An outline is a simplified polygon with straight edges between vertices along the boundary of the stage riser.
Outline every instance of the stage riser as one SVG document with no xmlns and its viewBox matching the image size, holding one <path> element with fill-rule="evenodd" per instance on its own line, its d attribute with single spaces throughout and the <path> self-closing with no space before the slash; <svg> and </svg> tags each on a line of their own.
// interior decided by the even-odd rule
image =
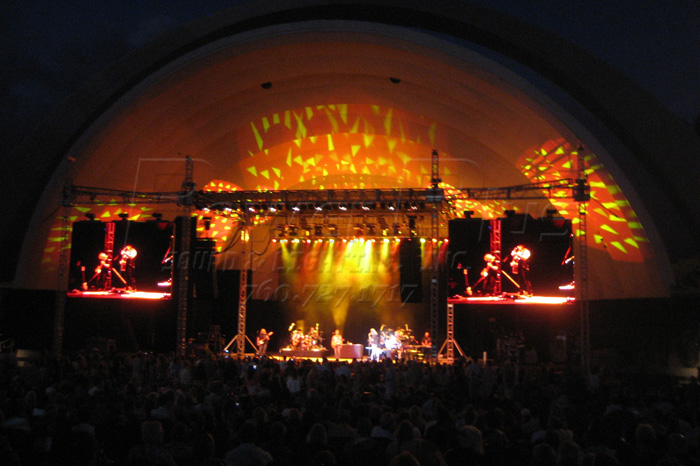
<svg viewBox="0 0 700 466">
<path fill-rule="evenodd" d="M 562 362 L 561 350 L 562 336 L 566 336 L 566 351 L 571 352 L 580 332 L 579 313 L 576 305 L 554 305 L 456 304 L 454 309 L 455 339 L 468 356 L 480 360 L 486 351 L 489 359 L 496 358 L 498 351 L 498 341 L 508 337 L 523 335 L 520 351 L 520 362 L 524 362 L 526 351 L 535 349 L 537 356 L 537 362 Z M 527 357 L 533 357 L 531 351 Z"/>
<path fill-rule="evenodd" d="M 119 351 L 156 351 L 167 352 L 174 351 L 176 347 L 176 308 L 173 300 L 139 300 L 115 299 L 69 298 L 66 302 L 63 346 L 66 351 L 85 349 L 94 346 L 112 347 Z"/>
</svg>

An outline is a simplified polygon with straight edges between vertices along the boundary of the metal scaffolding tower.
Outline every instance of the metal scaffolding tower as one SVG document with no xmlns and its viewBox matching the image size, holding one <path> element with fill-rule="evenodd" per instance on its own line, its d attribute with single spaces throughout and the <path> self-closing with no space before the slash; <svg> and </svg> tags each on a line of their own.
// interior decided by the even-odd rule
<svg viewBox="0 0 700 466">
<path fill-rule="evenodd" d="M 115 222 L 108 222 L 106 225 L 106 230 L 104 246 L 104 252 L 110 261 L 114 256 L 115 229 Z M 112 271 L 110 270 L 105 276 L 104 287 L 109 290 L 112 286 Z"/>
<path fill-rule="evenodd" d="M 248 273 L 249 267 L 252 267 L 252 254 L 250 238 L 250 232 L 248 222 L 245 222 L 244 228 L 241 230 L 242 240 L 244 244 L 243 257 L 240 273 L 239 288 L 238 313 L 238 323 L 236 339 L 237 345 L 237 356 L 242 359 L 245 353 L 246 331 L 247 307 L 248 283 Z"/>
<path fill-rule="evenodd" d="M 56 355 L 62 355 L 66 299 L 68 287 L 68 281 L 67 272 L 69 268 L 69 256 L 70 236 L 71 228 L 69 214 L 70 203 L 69 198 L 64 191 L 63 208 L 63 214 L 61 218 L 61 236 L 58 269 L 54 325 L 53 346 L 53 350 Z"/>
<path fill-rule="evenodd" d="M 454 353 L 455 347 L 461 356 L 465 358 L 465 354 L 460 346 L 454 338 L 454 304 L 450 303 L 447 303 L 446 333 L 446 339 L 439 351 L 438 355 L 442 354 L 445 350 L 445 358 L 449 364 L 453 364 L 455 355 Z"/>
<path fill-rule="evenodd" d="M 591 358 L 590 337 L 590 303 L 588 293 L 588 256 L 587 233 L 587 204 L 590 199 L 590 193 L 587 181 L 586 164 L 583 148 L 579 147 L 577 153 L 577 165 L 578 177 L 573 196 L 578 205 L 578 227 L 576 233 L 578 241 L 578 251 L 575 260 L 575 271 L 574 276 L 580 313 L 581 341 L 581 362 L 582 368 L 587 374 L 590 369 Z"/>
<path fill-rule="evenodd" d="M 498 219 L 492 219 L 490 222 L 490 252 L 495 258 L 495 263 L 497 264 L 498 270 L 496 274 L 492 293 L 496 296 L 502 295 L 501 258 L 502 255 L 501 250 L 502 241 L 501 228 L 501 221 Z"/>
<path fill-rule="evenodd" d="M 432 245 L 431 270 L 430 301 L 430 330 L 433 341 L 433 348 L 431 348 L 431 355 L 435 353 L 436 338 L 438 331 L 440 302 L 439 297 L 440 288 L 439 281 L 439 244 L 436 239 L 439 238 L 439 208 L 443 201 L 444 197 L 441 192 L 439 186 L 441 179 L 439 175 L 439 155 L 437 151 L 433 149 L 432 154 L 432 169 L 431 186 L 434 193 L 431 204 L 431 238 L 433 241 Z"/>
<path fill-rule="evenodd" d="M 178 236 L 179 240 L 178 250 L 179 256 L 176 264 L 178 273 L 177 288 L 177 333 L 176 338 L 178 355 L 184 356 L 186 352 L 187 334 L 187 315 L 189 307 L 190 281 L 190 263 L 192 256 L 193 219 L 191 215 L 193 194 L 195 186 L 193 180 L 193 163 L 191 158 L 187 156 L 185 178 L 182 184 L 182 190 L 179 197 L 179 201 L 183 207 L 184 213 L 182 219 Z"/>
</svg>

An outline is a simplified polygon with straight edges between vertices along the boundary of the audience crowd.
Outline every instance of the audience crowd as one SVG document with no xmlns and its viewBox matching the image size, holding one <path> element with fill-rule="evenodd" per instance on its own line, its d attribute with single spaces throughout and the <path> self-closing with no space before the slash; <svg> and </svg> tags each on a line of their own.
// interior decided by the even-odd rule
<svg viewBox="0 0 700 466">
<path fill-rule="evenodd" d="M 562 366 L 505 364 L 485 365 L 464 358 L 447 365 L 416 361 L 350 361 L 220 357 L 202 351 L 183 358 L 170 354 L 100 352 L 91 350 L 57 357 L 44 353 L 19 364 L 12 354 L 0 354 L 0 463 L 5 465 L 250 466 L 384 466 L 610 465 L 631 466 L 700 465 L 698 457 L 700 385 L 696 382 L 647 377 L 629 378 L 596 368 L 588 374 Z"/>
</svg>

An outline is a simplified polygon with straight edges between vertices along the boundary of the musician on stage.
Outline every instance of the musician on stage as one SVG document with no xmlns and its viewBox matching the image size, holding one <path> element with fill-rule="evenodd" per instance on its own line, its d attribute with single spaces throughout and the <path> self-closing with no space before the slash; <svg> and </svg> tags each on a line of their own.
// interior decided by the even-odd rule
<svg viewBox="0 0 700 466">
<path fill-rule="evenodd" d="M 368 337 L 368 345 L 370 349 L 370 359 L 374 361 L 378 361 L 380 357 L 381 351 L 379 347 L 380 341 L 380 337 L 378 332 L 373 328 L 371 328 Z"/>
<path fill-rule="evenodd" d="M 426 331 L 421 341 L 421 346 L 426 347 L 432 348 L 432 339 L 430 333 Z"/>
<path fill-rule="evenodd" d="M 469 280 L 468 269 L 461 264 L 463 263 L 458 263 L 457 268 L 458 274 L 456 280 L 463 281 L 464 283 L 464 295 L 468 296 L 472 296 L 472 288 L 470 285 Z M 461 292 L 461 285 L 459 288 Z"/>
<path fill-rule="evenodd" d="M 95 276 L 92 278 L 97 278 L 98 288 L 104 290 L 111 287 L 111 282 L 112 262 L 108 254 L 104 252 L 100 252 L 98 256 L 99 264 L 95 270 Z"/>
<path fill-rule="evenodd" d="M 137 255 L 137 250 L 130 245 L 126 245 L 120 252 L 120 269 L 126 281 L 126 290 L 135 290 L 135 259 Z"/>
<path fill-rule="evenodd" d="M 256 339 L 257 351 L 256 355 L 260 358 L 264 357 L 267 352 L 267 347 L 271 336 L 274 332 L 267 332 L 263 327 L 259 332 Z"/>
<path fill-rule="evenodd" d="M 291 345 L 294 350 L 297 350 L 302 349 L 302 345 L 304 342 L 304 335 L 302 331 L 298 329 L 295 329 L 292 334 L 291 341 Z"/>
<path fill-rule="evenodd" d="M 519 292 L 521 295 L 532 296 L 532 287 L 529 279 L 530 265 L 531 251 L 522 245 L 517 245 L 511 252 L 511 260 L 510 265 L 513 274 L 517 276 L 517 282 L 519 286 Z"/>
<path fill-rule="evenodd" d="M 339 329 L 336 329 L 334 333 L 331 338 L 331 347 L 333 348 L 335 357 L 336 359 L 340 359 L 341 348 L 344 341 L 343 337 Z"/>
<path fill-rule="evenodd" d="M 485 266 L 481 273 L 481 279 L 484 280 L 483 290 L 486 295 L 494 295 L 497 277 L 500 273 L 500 263 L 495 255 L 490 253 L 484 255 Z"/>
</svg>

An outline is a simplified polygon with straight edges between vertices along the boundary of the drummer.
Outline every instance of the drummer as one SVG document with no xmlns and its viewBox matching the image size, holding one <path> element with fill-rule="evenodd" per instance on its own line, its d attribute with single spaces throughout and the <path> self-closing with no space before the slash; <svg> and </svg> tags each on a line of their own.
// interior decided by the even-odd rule
<svg viewBox="0 0 700 466">
<path fill-rule="evenodd" d="M 304 336 L 301 330 L 297 329 L 295 329 L 292 334 L 291 339 L 292 348 L 296 350 L 297 349 L 301 349 L 302 343 L 304 339 Z"/>
</svg>

